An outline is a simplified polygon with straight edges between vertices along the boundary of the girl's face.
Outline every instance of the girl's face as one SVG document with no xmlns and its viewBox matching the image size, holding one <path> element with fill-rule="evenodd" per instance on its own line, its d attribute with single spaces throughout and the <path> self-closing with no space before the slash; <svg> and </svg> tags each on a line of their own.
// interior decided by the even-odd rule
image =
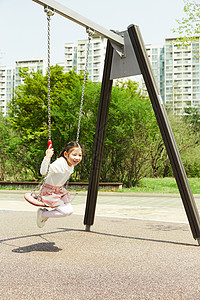
<svg viewBox="0 0 200 300">
<path fill-rule="evenodd" d="M 70 153 L 64 152 L 64 155 L 67 160 L 69 166 L 75 166 L 79 163 L 81 162 L 82 158 L 82 149 L 79 147 L 74 147 L 76 148 L 72 148 L 69 152 Z"/>
</svg>

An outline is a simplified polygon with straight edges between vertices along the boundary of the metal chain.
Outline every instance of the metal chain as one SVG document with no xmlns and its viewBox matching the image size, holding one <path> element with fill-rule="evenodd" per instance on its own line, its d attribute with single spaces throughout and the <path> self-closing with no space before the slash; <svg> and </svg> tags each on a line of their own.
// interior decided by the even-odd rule
<svg viewBox="0 0 200 300">
<path fill-rule="evenodd" d="M 47 55 L 48 61 L 47 61 L 48 79 L 48 124 L 49 136 L 49 140 L 51 140 L 51 104 L 50 85 L 50 24 L 51 16 L 55 15 L 54 14 L 54 12 L 50 9 L 48 7 L 43 10 L 46 12 L 47 16 Z"/>
<path fill-rule="evenodd" d="M 50 24 L 51 16 L 55 15 L 54 14 L 54 12 L 50 9 L 47 7 L 43 10 L 46 12 L 47 16 L 47 66 L 48 74 L 47 72 L 48 80 L 48 126 L 49 136 L 49 140 L 51 140 L 51 106 L 50 83 Z M 37 196 L 37 200 L 42 201 L 41 196 L 41 194 L 45 184 L 47 176 L 48 176 L 50 166 L 50 162 L 49 162 L 45 176 L 43 179 L 36 187 L 31 193 L 31 194 L 35 193 L 36 190 L 40 189 L 39 195 Z"/>
<path fill-rule="evenodd" d="M 87 27 L 88 39 L 87 47 L 86 60 L 84 74 L 84 78 L 82 90 L 81 100 L 79 116 L 78 125 L 76 141 L 78 144 L 79 139 L 80 131 L 81 120 L 82 114 L 83 103 L 84 97 L 85 88 L 87 76 L 88 65 L 89 51 L 90 46 L 91 42 L 92 36 L 94 33 L 94 31 L 92 31 L 88 28 Z"/>
</svg>

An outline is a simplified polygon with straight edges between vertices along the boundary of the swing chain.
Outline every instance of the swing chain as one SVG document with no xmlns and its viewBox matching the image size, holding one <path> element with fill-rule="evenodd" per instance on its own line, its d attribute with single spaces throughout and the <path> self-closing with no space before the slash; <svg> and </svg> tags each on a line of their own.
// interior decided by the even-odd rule
<svg viewBox="0 0 200 300">
<path fill-rule="evenodd" d="M 49 140 L 51 140 L 51 97 L 50 93 L 51 89 L 50 84 L 50 26 L 51 16 L 53 16 L 55 12 L 47 7 L 43 10 L 46 12 L 47 16 L 47 47 L 48 65 L 47 67 L 48 71 L 48 122 L 49 136 Z M 43 190 L 46 180 L 47 176 L 49 172 L 50 164 L 50 160 L 47 167 L 47 169 L 46 174 L 41 183 L 40 186 L 41 188 L 38 197 L 41 201 L 41 194 Z"/>
<path fill-rule="evenodd" d="M 48 126 L 49 136 L 49 140 L 51 140 L 51 107 L 50 84 L 50 24 L 51 16 L 53 16 L 55 12 L 47 7 L 45 7 L 44 10 L 46 12 L 47 16 L 47 57 L 48 55 L 47 63 L 47 67 L 48 75 L 47 73 L 48 79 Z M 40 191 L 37 197 L 38 201 L 42 201 L 41 196 L 46 180 L 47 176 L 49 172 L 50 164 L 50 162 L 49 162 L 45 176 L 41 182 L 35 187 L 31 193 L 31 194 L 35 194 L 35 191 L 39 189 L 40 189 Z"/>
<path fill-rule="evenodd" d="M 82 115 L 83 102 L 84 98 L 85 87 L 86 83 L 87 75 L 88 66 L 89 52 L 92 36 L 94 35 L 94 31 L 89 28 L 87 28 L 86 31 L 88 35 L 87 51 L 86 56 L 86 60 L 84 74 L 84 78 L 82 90 L 81 100 L 79 116 L 78 125 L 76 141 L 78 144 L 80 132 L 81 119 Z"/>
<path fill-rule="evenodd" d="M 47 55 L 48 59 L 47 63 L 48 77 L 48 126 L 49 136 L 49 140 L 51 140 L 51 108 L 50 104 L 51 100 L 50 91 L 50 24 L 51 16 L 53 16 L 55 12 L 47 7 L 45 7 L 44 10 L 46 12 L 47 16 Z"/>
</svg>

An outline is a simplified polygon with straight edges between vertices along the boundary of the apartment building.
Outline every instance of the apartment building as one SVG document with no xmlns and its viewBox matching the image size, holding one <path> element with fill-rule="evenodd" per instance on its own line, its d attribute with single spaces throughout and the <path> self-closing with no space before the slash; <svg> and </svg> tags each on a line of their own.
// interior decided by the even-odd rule
<svg viewBox="0 0 200 300">
<path fill-rule="evenodd" d="M 30 71 L 35 71 L 33 72 L 40 71 L 44 74 L 45 68 L 44 64 L 44 60 L 41 58 L 38 59 L 34 59 L 22 60 L 16 61 L 15 68 L 15 74 L 14 87 L 16 88 L 18 85 L 23 84 L 23 80 L 24 79 L 20 78 L 19 73 L 20 68 L 25 68 L 29 70 Z"/>
<path fill-rule="evenodd" d="M 182 47 L 180 48 L 174 43 L 175 39 L 167 38 L 164 45 L 146 45 L 147 54 L 149 58 L 161 96 L 165 104 L 170 107 L 175 114 L 184 114 L 184 107 L 196 107 L 200 105 L 200 81 L 199 42 L 199 38 L 189 46 L 186 48 Z M 106 48 L 106 39 L 98 37 L 92 39 L 89 56 L 89 63 L 88 67 L 89 75 L 89 79 L 93 81 L 101 81 L 103 70 L 104 59 Z M 82 70 L 84 70 L 85 64 L 87 40 L 82 40 L 75 44 L 69 43 L 65 44 L 65 59 L 66 71 L 74 69 L 79 73 Z"/>
<path fill-rule="evenodd" d="M 160 94 L 164 102 L 165 102 L 165 50 L 164 46 L 146 45 L 145 45 L 148 57 L 151 63 L 153 72 L 155 77 L 158 88 L 160 92 Z"/>
<path fill-rule="evenodd" d="M 107 40 L 104 38 L 98 36 L 92 37 L 89 53 L 89 58 L 88 67 L 89 79 L 94 82 L 97 82 L 102 80 L 103 71 Z M 86 57 L 87 49 L 87 40 L 81 40 L 76 43 L 65 43 L 65 70 L 68 71 L 74 69 L 78 73 L 84 70 L 85 66 Z M 164 56 L 164 46 L 159 46 L 147 45 L 146 47 L 149 59 L 152 64 L 152 66 L 156 79 L 159 90 L 164 101 L 165 96 L 164 93 L 165 89 L 164 84 L 164 61 L 165 57 Z M 134 76 L 130 78 L 134 80 Z"/>
<path fill-rule="evenodd" d="M 102 80 L 103 71 L 107 40 L 104 38 L 94 35 L 91 41 L 90 48 L 89 47 L 88 67 L 89 79 L 94 82 L 98 82 Z M 87 45 L 88 41 L 86 40 L 80 40 L 76 43 L 66 43 L 65 46 L 65 61 L 66 71 L 72 70 L 73 69 L 78 73 L 79 73 L 85 69 L 85 64 L 87 52 Z"/>
<path fill-rule="evenodd" d="M 7 106 L 9 101 L 11 101 L 13 95 L 14 79 L 14 68 L 12 67 L 7 67 L 3 66 L 1 67 L 0 68 L 0 110 L 3 114 L 5 116 L 8 110 L 8 108 Z"/>
<path fill-rule="evenodd" d="M 172 109 L 175 114 L 184 114 L 184 107 L 196 107 L 200 105 L 200 72 L 199 49 L 199 38 L 194 42 L 190 45 L 186 47 L 179 47 L 174 43 L 174 39 L 167 38 L 165 41 L 165 103 Z"/>
<path fill-rule="evenodd" d="M 200 47 L 199 42 L 199 38 L 189 46 L 186 48 L 177 46 L 172 38 L 167 38 L 164 45 L 154 46 L 156 45 L 146 45 L 147 54 L 149 58 L 161 96 L 165 104 L 170 107 L 175 114 L 184 114 L 184 107 L 200 107 L 200 66 L 199 53 Z M 0 108 L 5 115 L 7 111 L 7 104 L 12 98 L 14 90 L 19 84 L 23 84 L 23 80 L 19 77 L 19 68 L 27 68 L 34 71 L 40 70 L 44 74 L 46 67 L 43 59 L 31 59 L 27 60 L 16 61 L 15 67 L 0 67 Z M 96 35 L 92 38 L 89 50 L 88 67 L 89 79 L 94 82 L 101 82 L 102 79 L 107 40 Z M 76 43 L 65 43 L 65 61 L 62 65 L 65 72 L 73 69 L 78 73 L 84 71 L 87 51 L 87 46 L 88 40 L 80 40 Z M 134 76 L 130 78 L 134 81 Z"/>
<path fill-rule="evenodd" d="M 16 61 L 16 63 L 15 67 L 12 67 L 0 66 L 0 110 L 3 114 L 4 116 L 7 114 L 8 110 L 8 104 L 11 100 L 13 96 L 14 90 L 18 85 L 23 84 L 23 80 L 19 75 L 19 69 L 22 68 L 26 68 L 30 71 L 38 71 L 38 70 L 44 73 L 45 69 L 44 63 L 43 59 L 29 59 L 31 60 L 26 60 Z"/>
</svg>

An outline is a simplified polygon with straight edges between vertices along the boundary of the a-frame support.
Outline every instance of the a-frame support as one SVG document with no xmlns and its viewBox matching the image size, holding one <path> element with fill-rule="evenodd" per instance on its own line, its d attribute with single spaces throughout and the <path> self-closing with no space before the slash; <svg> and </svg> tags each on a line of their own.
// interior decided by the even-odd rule
<svg viewBox="0 0 200 300">
<path fill-rule="evenodd" d="M 90 231 L 90 226 L 93 225 L 97 198 L 101 168 L 102 159 L 106 130 L 109 110 L 112 85 L 113 81 L 110 79 L 111 67 L 112 65 L 113 49 L 109 40 L 108 39 L 104 66 L 104 70 L 100 98 L 98 112 L 96 130 L 94 142 L 92 162 L 90 174 L 86 206 L 85 213 L 84 223 L 86 226 L 86 230 Z"/>
<path fill-rule="evenodd" d="M 176 143 L 161 97 L 158 91 L 153 73 L 146 52 L 145 46 L 140 33 L 138 26 L 132 25 L 128 27 L 128 33 L 130 40 L 132 46 L 142 75 L 144 79 L 149 95 L 155 114 L 163 139 L 172 167 L 186 213 L 194 239 L 197 239 L 198 243 L 200 242 L 200 220 L 199 215 L 190 187 L 185 171 Z M 108 42 L 102 85 L 99 107 L 98 118 L 94 143 L 92 164 L 89 183 L 87 200 L 85 214 L 84 223 L 86 226 L 86 230 L 90 230 L 90 226 L 93 225 L 97 198 L 103 151 L 103 147 L 105 138 L 106 126 L 109 108 L 112 83 L 110 79 L 111 69 L 111 61 L 113 57 L 113 54 L 110 43 Z"/>
</svg>

